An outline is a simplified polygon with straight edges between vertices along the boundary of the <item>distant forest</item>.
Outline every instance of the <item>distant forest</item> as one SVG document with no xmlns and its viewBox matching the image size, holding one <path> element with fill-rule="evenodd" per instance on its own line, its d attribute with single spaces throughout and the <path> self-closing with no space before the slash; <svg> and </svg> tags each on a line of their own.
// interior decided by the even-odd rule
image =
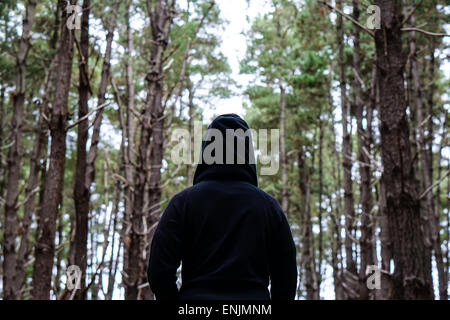
<svg viewBox="0 0 450 320">
<path fill-rule="evenodd" d="M 298 284 L 297 299 L 382 299 L 448 299 L 450 243 L 450 155 L 448 114 L 450 103 L 450 3 L 446 0 L 267 0 L 263 12 L 250 20 L 251 27 L 245 34 L 248 49 L 240 63 L 240 72 L 252 79 L 244 86 L 238 85 L 232 75 L 229 59 L 220 48 L 228 18 L 221 13 L 221 0 L 1 0 L 0 7 L 0 296 L 4 299 L 93 299 L 153 299 L 146 272 L 152 235 L 170 198 L 192 184 L 195 165 L 178 165 L 171 159 L 173 131 L 182 128 L 194 135 L 194 122 L 201 121 L 205 130 L 211 119 L 205 117 L 205 110 L 214 108 L 214 102 L 238 95 L 246 98 L 240 114 L 253 129 L 280 129 L 279 150 L 275 157 L 280 169 L 275 175 L 259 175 L 259 187 L 277 198 L 290 223 L 297 249 Z M 73 275 L 80 275 L 79 289 L 69 285 Z"/>
</svg>

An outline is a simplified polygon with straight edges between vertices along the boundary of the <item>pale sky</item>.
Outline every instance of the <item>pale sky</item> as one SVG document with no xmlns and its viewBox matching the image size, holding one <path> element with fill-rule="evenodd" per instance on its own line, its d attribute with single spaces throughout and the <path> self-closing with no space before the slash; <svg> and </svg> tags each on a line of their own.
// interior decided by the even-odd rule
<svg viewBox="0 0 450 320">
<path fill-rule="evenodd" d="M 266 0 L 250 0 L 249 2 L 242 0 L 216 0 L 217 5 L 219 6 L 222 19 L 227 21 L 224 32 L 220 35 L 222 42 L 220 49 L 228 59 L 229 64 L 232 70 L 231 78 L 235 80 L 238 84 L 244 87 L 240 90 L 244 90 L 253 77 L 250 75 L 243 75 L 239 74 L 240 69 L 239 62 L 244 58 L 247 46 L 246 44 L 247 40 L 245 34 L 249 30 L 251 21 L 259 14 L 264 14 L 270 10 L 270 6 Z M 243 105 L 248 99 L 240 93 L 231 97 L 232 98 L 218 100 L 215 106 L 215 110 L 207 107 L 203 114 L 206 122 L 211 121 L 214 114 L 235 113 L 244 117 L 244 112 Z M 250 23 L 247 22 L 247 15 L 250 19 Z"/>
</svg>

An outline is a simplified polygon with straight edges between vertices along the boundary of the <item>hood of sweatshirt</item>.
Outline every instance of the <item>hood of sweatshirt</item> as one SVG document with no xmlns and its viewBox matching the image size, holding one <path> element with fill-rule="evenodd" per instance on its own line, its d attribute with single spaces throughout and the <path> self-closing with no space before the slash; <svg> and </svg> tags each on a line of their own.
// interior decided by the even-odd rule
<svg viewBox="0 0 450 320">
<path fill-rule="evenodd" d="M 196 169 L 193 181 L 194 185 L 205 180 L 227 180 L 246 181 L 256 186 L 258 185 L 252 137 L 249 131 L 249 126 L 242 118 L 235 114 L 225 114 L 219 116 L 210 124 L 202 142 L 202 147 L 200 155 L 200 161 Z M 221 134 L 221 138 L 216 137 Z"/>
</svg>

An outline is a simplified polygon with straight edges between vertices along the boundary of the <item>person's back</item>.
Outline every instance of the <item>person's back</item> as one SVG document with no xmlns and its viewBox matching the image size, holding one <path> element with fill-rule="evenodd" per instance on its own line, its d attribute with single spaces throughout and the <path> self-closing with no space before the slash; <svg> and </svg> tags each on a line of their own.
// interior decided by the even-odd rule
<svg viewBox="0 0 450 320">
<path fill-rule="evenodd" d="M 295 247 L 289 227 L 285 216 L 276 200 L 258 188 L 255 166 L 246 160 L 246 164 L 199 164 L 194 179 L 194 185 L 174 196 L 167 207 L 155 232 L 151 247 L 148 274 L 150 286 L 157 299 L 237 299 L 241 300 L 290 299 L 295 298 L 297 272 L 296 268 Z M 248 128 L 245 122 L 236 115 L 225 115 L 217 118 L 209 128 L 225 129 Z M 176 285 L 176 271 L 182 260 L 182 286 L 179 293 Z M 268 290 L 269 276 L 271 281 L 271 295 Z M 245 152 L 254 152 L 247 148 Z M 208 143 L 204 143 L 203 151 Z"/>
</svg>

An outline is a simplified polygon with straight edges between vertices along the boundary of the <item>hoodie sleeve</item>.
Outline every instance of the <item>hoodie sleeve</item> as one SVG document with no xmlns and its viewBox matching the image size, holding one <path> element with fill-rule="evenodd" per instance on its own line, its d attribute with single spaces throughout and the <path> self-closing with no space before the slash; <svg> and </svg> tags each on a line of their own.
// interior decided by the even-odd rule
<svg viewBox="0 0 450 320">
<path fill-rule="evenodd" d="M 180 264 L 182 255 L 183 233 L 183 223 L 182 218 L 174 205 L 174 198 L 169 203 L 163 214 L 154 234 L 151 246 L 149 262 L 147 270 L 147 275 L 150 286 L 157 300 L 174 300 L 178 299 L 179 292 L 176 283 L 177 277 L 176 272 Z"/>
<path fill-rule="evenodd" d="M 273 225 L 271 239 L 269 268 L 271 283 L 271 300 L 294 300 L 296 295 L 297 279 L 296 250 L 291 231 L 285 215 L 278 203 L 276 203 L 277 218 Z"/>
</svg>

